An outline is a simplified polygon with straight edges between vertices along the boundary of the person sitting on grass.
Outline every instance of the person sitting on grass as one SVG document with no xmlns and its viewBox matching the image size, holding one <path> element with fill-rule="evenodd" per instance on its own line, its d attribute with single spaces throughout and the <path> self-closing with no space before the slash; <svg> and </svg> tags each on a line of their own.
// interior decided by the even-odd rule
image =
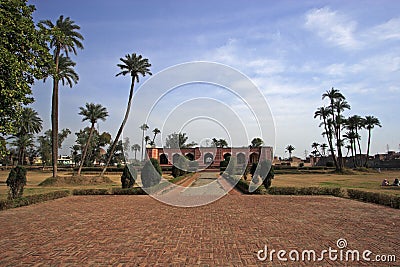
<svg viewBox="0 0 400 267">
<path fill-rule="evenodd" d="M 387 179 L 384 179 L 382 182 L 381 186 L 389 186 L 389 183 Z"/>
<path fill-rule="evenodd" d="M 395 178 L 393 184 L 391 185 L 396 186 L 400 186 L 399 181 L 399 179 L 397 178 Z"/>
</svg>

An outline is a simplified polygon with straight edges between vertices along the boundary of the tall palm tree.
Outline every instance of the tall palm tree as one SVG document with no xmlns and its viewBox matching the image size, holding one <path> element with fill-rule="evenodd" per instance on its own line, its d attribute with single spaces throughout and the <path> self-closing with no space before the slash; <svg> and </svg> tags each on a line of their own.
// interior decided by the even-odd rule
<svg viewBox="0 0 400 267">
<path fill-rule="evenodd" d="M 319 149 L 320 144 L 316 142 L 313 142 L 311 146 L 314 150 L 316 152 L 313 154 L 318 155 L 318 153 L 321 157 L 321 152 L 320 154 L 318 147 Z"/>
<path fill-rule="evenodd" d="M 131 77 L 131 81 L 130 90 L 129 94 L 127 107 L 124 118 L 112 145 L 108 159 L 102 171 L 101 176 L 103 176 L 109 164 L 114 153 L 115 148 L 121 135 L 129 115 L 134 89 L 135 81 L 139 83 L 139 75 L 145 76 L 147 75 L 153 75 L 150 71 L 151 64 L 149 63 L 147 58 L 143 58 L 142 55 L 137 55 L 133 52 L 132 55 L 126 55 L 125 58 L 120 58 L 122 64 L 116 65 L 122 70 L 116 76 L 122 75 L 124 76 L 130 73 Z"/>
<path fill-rule="evenodd" d="M 86 158 L 87 152 L 95 127 L 95 125 L 99 119 L 100 120 L 105 121 L 108 114 L 107 109 L 100 104 L 88 103 L 86 103 L 86 107 L 80 107 L 80 111 L 81 110 L 78 114 L 83 116 L 82 122 L 87 120 L 90 121 L 91 125 L 89 136 L 86 143 L 81 160 L 80 167 L 79 167 L 77 175 L 80 176 L 83 165 Z"/>
<path fill-rule="evenodd" d="M 356 132 L 350 130 L 350 131 L 347 132 L 342 136 L 350 142 L 350 147 L 353 163 L 354 167 L 358 166 L 357 165 L 356 160 L 356 140 L 359 139 L 359 135 L 355 133 Z"/>
<path fill-rule="evenodd" d="M 136 158 L 137 153 L 141 148 L 142 147 L 138 144 L 134 144 L 131 148 L 133 150 L 135 154 L 135 160 L 137 160 L 137 156 Z"/>
<path fill-rule="evenodd" d="M 156 128 L 152 131 L 154 134 L 152 141 L 152 144 L 155 145 L 155 139 L 157 134 L 161 133 L 161 131 L 157 128 Z"/>
<path fill-rule="evenodd" d="M 144 140 L 145 140 L 145 145 L 147 148 L 147 144 L 151 141 L 151 138 L 148 136 L 146 136 Z"/>
<path fill-rule="evenodd" d="M 77 82 L 77 75 L 73 75 L 69 72 L 63 74 L 67 76 L 63 80 L 61 77 L 61 53 L 65 52 L 67 56 L 70 51 L 77 55 L 76 48 L 83 49 L 82 41 L 84 40 L 83 36 L 77 31 L 81 28 L 68 17 L 64 19 L 64 15 L 61 15 L 54 25 L 50 20 L 41 21 L 38 26 L 47 31 L 50 36 L 50 47 L 54 49 L 53 57 L 55 65 L 53 72 L 52 70 L 53 81 L 52 104 L 52 112 L 51 116 L 52 124 L 52 155 L 53 177 L 57 176 L 58 141 L 58 101 L 59 81 L 62 80 L 64 85 L 64 80 L 72 86 L 71 81 Z M 70 65 L 68 69 L 72 69 L 74 65 Z M 71 80 L 67 77 L 71 77 Z"/>
<path fill-rule="evenodd" d="M 149 128 L 149 126 L 145 123 L 143 124 L 139 127 L 142 131 L 142 141 L 141 145 L 142 143 L 141 154 L 141 159 L 142 161 L 144 157 L 144 153 L 143 152 L 146 145 L 145 143 L 144 145 L 145 137 L 145 133 Z"/>
<path fill-rule="evenodd" d="M 292 157 L 292 153 L 295 149 L 295 147 L 291 145 L 288 145 L 286 148 L 287 152 L 288 150 L 289 155 L 289 159 L 293 158 Z"/>
<path fill-rule="evenodd" d="M 380 123 L 379 119 L 373 116 L 366 116 L 365 119 L 365 129 L 369 130 L 368 131 L 368 138 L 367 149 L 366 158 L 364 166 L 367 167 L 368 165 L 369 154 L 371 139 L 371 134 L 372 128 L 373 130 L 375 126 L 382 127 L 381 123 Z"/>
</svg>

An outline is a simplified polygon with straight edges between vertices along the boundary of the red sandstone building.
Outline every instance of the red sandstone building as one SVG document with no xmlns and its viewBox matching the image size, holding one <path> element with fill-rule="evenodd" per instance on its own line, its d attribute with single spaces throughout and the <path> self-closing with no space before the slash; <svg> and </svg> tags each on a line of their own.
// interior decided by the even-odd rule
<svg viewBox="0 0 400 267">
<path fill-rule="evenodd" d="M 236 160 L 237 165 L 240 165 L 256 163 L 263 160 L 268 160 L 272 162 L 273 158 L 273 151 L 272 147 L 264 147 L 250 148 L 246 147 L 238 148 L 227 148 L 205 147 L 198 147 L 194 148 L 185 148 L 181 149 L 165 148 L 146 148 L 149 158 L 154 158 L 158 160 L 161 166 L 170 166 L 178 160 L 180 155 L 184 155 L 190 160 L 198 162 L 199 166 L 219 167 L 220 162 L 227 156 L 234 157 Z"/>
</svg>

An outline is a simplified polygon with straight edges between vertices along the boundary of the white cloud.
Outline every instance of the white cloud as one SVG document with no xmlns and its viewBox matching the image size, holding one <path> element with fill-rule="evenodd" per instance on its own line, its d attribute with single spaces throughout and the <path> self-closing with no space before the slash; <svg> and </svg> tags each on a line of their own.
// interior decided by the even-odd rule
<svg viewBox="0 0 400 267">
<path fill-rule="evenodd" d="M 351 49 L 358 48 L 360 45 L 359 41 L 357 41 L 354 34 L 356 29 L 357 23 L 345 15 L 338 12 L 330 10 L 328 7 L 317 9 L 313 9 L 306 14 L 306 18 L 305 27 L 310 30 L 316 33 L 319 37 L 323 39 L 327 42 L 341 47 Z"/>
<path fill-rule="evenodd" d="M 366 37 L 372 40 L 380 39 L 381 40 L 388 40 L 392 39 L 399 40 L 400 38 L 400 18 L 394 18 L 382 24 L 378 25 L 374 27 L 370 30 L 366 32 Z"/>
</svg>

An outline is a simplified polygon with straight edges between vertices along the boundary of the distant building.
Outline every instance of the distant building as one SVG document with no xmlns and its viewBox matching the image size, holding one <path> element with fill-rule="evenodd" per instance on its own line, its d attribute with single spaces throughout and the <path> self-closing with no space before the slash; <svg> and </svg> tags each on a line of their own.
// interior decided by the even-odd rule
<svg viewBox="0 0 400 267">
<path fill-rule="evenodd" d="M 197 161 L 200 167 L 202 166 L 219 167 L 220 162 L 224 160 L 225 157 L 235 157 L 238 165 L 242 165 L 256 163 L 263 160 L 268 160 L 272 162 L 273 158 L 273 151 L 272 147 L 242 148 L 227 148 L 205 147 L 198 147 L 194 148 L 184 148 L 180 149 L 166 148 L 145 148 L 149 158 L 154 158 L 158 160 L 161 166 L 170 166 L 178 160 L 180 155 L 184 155 L 190 160 Z"/>
</svg>

